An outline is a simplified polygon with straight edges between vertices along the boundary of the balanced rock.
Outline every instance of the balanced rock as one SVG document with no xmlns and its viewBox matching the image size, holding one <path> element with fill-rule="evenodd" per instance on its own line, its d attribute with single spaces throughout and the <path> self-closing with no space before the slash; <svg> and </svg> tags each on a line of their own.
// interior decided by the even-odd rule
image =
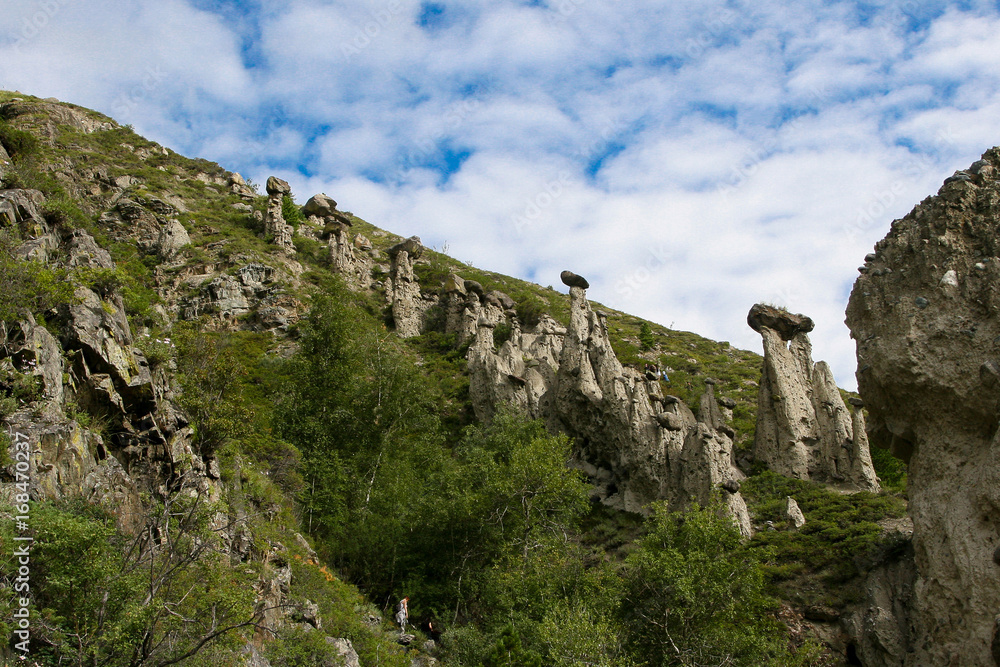
<svg viewBox="0 0 1000 667">
<path fill-rule="evenodd" d="M 275 176 L 270 176 L 266 182 L 266 191 L 269 196 L 281 196 L 291 194 L 291 189 L 289 183 Z"/>
<path fill-rule="evenodd" d="M 814 329 L 814 323 L 812 319 L 800 314 L 793 314 L 785 310 L 759 303 L 754 305 L 750 310 L 747 317 L 747 321 L 750 327 L 760 334 L 764 327 L 777 331 L 783 340 L 790 341 L 797 333 L 808 333 Z"/>
<path fill-rule="evenodd" d="M 337 206 L 337 202 L 325 194 L 321 193 L 312 196 L 306 203 L 302 211 L 305 216 L 313 216 L 324 217 L 333 216 L 336 211 Z"/>
<path fill-rule="evenodd" d="M 561 281 L 566 285 L 570 287 L 579 287 L 587 290 L 590 286 L 589 283 L 585 278 L 570 271 L 565 270 L 561 272 L 560 277 Z"/>
</svg>

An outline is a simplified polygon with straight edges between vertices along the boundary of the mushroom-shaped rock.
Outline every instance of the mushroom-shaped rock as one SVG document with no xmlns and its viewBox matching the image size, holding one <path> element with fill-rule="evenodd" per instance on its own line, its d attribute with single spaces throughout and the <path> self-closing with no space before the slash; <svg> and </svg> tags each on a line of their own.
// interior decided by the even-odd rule
<svg viewBox="0 0 1000 667">
<path fill-rule="evenodd" d="M 270 176 L 266 182 L 266 191 L 269 196 L 282 196 L 290 193 L 291 189 L 288 182 L 274 176 Z"/>
<path fill-rule="evenodd" d="M 484 296 L 484 288 L 479 282 L 472 280 L 464 280 L 464 287 L 467 292 L 475 293 L 481 297 Z"/>
<path fill-rule="evenodd" d="M 729 493 L 732 494 L 739 492 L 741 487 L 740 482 L 734 479 L 729 479 L 721 484 L 721 487 Z"/>
<path fill-rule="evenodd" d="M 308 200 L 303 208 L 303 215 L 307 216 L 315 215 L 321 217 L 333 216 L 336 211 L 337 206 L 337 202 L 325 194 L 321 193 L 313 196 Z"/>
<path fill-rule="evenodd" d="M 589 283 L 586 279 L 579 275 L 567 270 L 561 272 L 560 277 L 561 281 L 566 285 L 570 287 L 579 287 L 585 289 L 589 288 Z"/>
<path fill-rule="evenodd" d="M 848 403 L 856 408 L 864 408 L 864 402 L 862 398 L 856 397 L 848 397 Z"/>
<path fill-rule="evenodd" d="M 779 333 L 783 340 L 791 340 L 797 333 L 808 333 L 814 329 L 814 323 L 812 319 L 804 315 L 791 313 L 785 310 L 762 304 L 755 304 L 750 310 L 747 317 L 747 322 L 751 328 L 760 333 L 762 328 L 769 328 Z"/>
<path fill-rule="evenodd" d="M 411 259 L 417 259 L 422 253 L 424 248 L 419 237 L 413 236 L 389 248 L 388 253 L 391 257 L 395 257 L 400 251 L 406 251 Z"/>
</svg>

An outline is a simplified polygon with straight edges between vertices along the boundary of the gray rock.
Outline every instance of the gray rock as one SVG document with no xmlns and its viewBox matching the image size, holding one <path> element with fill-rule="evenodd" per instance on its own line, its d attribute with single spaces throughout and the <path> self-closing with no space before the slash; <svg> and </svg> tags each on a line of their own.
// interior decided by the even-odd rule
<svg viewBox="0 0 1000 667">
<path fill-rule="evenodd" d="M 941 271 L 946 267 L 968 276 L 976 264 L 994 256 L 1000 187 L 994 168 L 1000 163 L 1000 148 L 986 151 L 977 170 L 978 188 L 959 178 L 894 222 L 887 236 L 877 244 L 879 255 L 898 270 L 875 285 L 869 275 L 857 278 L 847 308 L 847 323 L 857 343 L 859 391 L 867 407 L 872 444 L 888 449 L 908 463 L 907 478 L 916 579 L 903 607 L 883 603 L 884 617 L 862 620 L 884 631 L 875 636 L 858 629 L 869 645 L 890 656 L 880 664 L 931 665 L 994 665 L 992 644 L 1000 601 L 1000 582 L 993 559 L 998 534 L 990 518 L 1000 512 L 1000 459 L 996 455 L 997 389 L 984 384 L 982 365 L 995 358 L 1000 326 L 994 314 L 1000 306 L 1000 292 L 993 262 L 960 289 L 940 287 Z M 942 294 L 931 301 L 924 294 Z M 975 329 L 974 337 L 960 332 Z"/>
<path fill-rule="evenodd" d="M 800 333 L 805 334 L 813 330 L 815 324 L 810 318 L 800 314 L 794 314 L 787 311 L 764 304 L 755 304 L 750 310 L 747 317 L 747 321 L 750 327 L 759 333 L 766 328 L 777 332 L 783 340 L 788 341 Z"/>
<path fill-rule="evenodd" d="M 583 289 L 588 289 L 590 286 L 588 281 L 584 278 L 570 271 L 565 270 L 560 273 L 560 280 L 566 285 L 570 287 L 579 287 Z"/>
<path fill-rule="evenodd" d="M 191 241 L 188 233 L 182 224 L 177 219 L 169 219 L 161 228 L 159 237 L 157 241 L 157 248 L 160 258 L 164 260 L 169 260 L 176 256 L 184 246 L 190 245 Z"/>
<path fill-rule="evenodd" d="M 323 666 L 325 667 L 360 667 L 359 657 L 349 639 L 326 637 L 325 641 L 329 644 L 332 645 L 339 655 L 340 661 Z"/>
<path fill-rule="evenodd" d="M 288 182 L 274 176 L 270 176 L 266 182 L 266 192 L 271 197 L 282 197 L 291 193 L 291 189 Z"/>
<path fill-rule="evenodd" d="M 313 196 L 308 200 L 302 210 L 303 215 L 308 216 L 317 216 L 323 218 L 334 215 L 337 211 L 337 202 L 325 194 L 320 193 Z"/>
<path fill-rule="evenodd" d="M 807 522 L 798 504 L 791 496 L 786 497 L 785 516 L 790 525 L 796 529 L 802 527 Z"/>
<path fill-rule="evenodd" d="M 762 335 L 764 351 L 764 367 L 758 393 L 757 425 L 755 434 L 754 457 L 772 470 L 786 476 L 838 484 L 852 490 L 879 491 L 879 486 L 871 461 L 863 414 L 847 410 L 828 364 L 821 361 L 814 364 L 811 357 L 811 344 L 805 330 L 812 328 L 812 320 L 801 315 L 787 316 L 759 303 L 752 308 L 748 320 Z M 792 334 L 789 342 L 783 337 Z"/>
</svg>

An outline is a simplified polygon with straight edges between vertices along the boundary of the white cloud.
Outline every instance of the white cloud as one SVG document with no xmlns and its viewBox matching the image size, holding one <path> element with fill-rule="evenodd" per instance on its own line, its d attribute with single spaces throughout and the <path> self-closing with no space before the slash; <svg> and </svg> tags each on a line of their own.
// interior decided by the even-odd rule
<svg viewBox="0 0 1000 667">
<path fill-rule="evenodd" d="M 0 1 L 0 85 L 99 108 L 178 151 L 217 160 L 261 183 L 272 173 L 288 179 L 300 200 L 324 190 L 348 210 L 401 235 L 415 234 L 478 266 L 556 284 L 559 269 L 570 268 L 590 278 L 593 297 L 607 305 L 756 350 L 759 337 L 745 325 L 746 310 L 758 299 L 777 301 L 815 318 L 814 354 L 831 362 L 840 384 L 853 387 L 853 346 L 842 323 L 846 295 L 864 255 L 892 221 L 995 142 L 1000 100 L 1000 53 L 994 46 L 1000 15 L 995 3 L 938 0 L 872 7 L 865 16 L 850 2 L 740 2 L 557 0 L 535 7 L 512 1 L 445 1 L 441 25 L 429 30 L 417 24 L 422 5 L 414 0 L 293 0 L 238 17 L 184 0 L 132 0 L 123 8 L 97 3 Z M 460 170 L 446 177 L 435 169 L 446 160 L 442 148 L 469 153 Z"/>
</svg>

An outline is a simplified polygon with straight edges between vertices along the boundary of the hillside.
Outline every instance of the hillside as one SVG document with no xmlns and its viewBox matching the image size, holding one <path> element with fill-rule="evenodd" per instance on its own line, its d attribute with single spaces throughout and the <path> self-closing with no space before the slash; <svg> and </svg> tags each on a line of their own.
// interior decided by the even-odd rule
<svg viewBox="0 0 1000 667">
<path fill-rule="evenodd" d="M 685 664 L 734 656 L 735 664 L 840 664 L 852 654 L 837 625 L 865 603 L 864 576 L 907 553 L 907 534 L 891 528 L 905 510 L 902 467 L 885 453 L 872 452 L 886 492 L 842 494 L 816 482 L 779 476 L 753 459 L 763 357 L 583 300 L 603 320 L 613 357 L 630 377 L 658 367 L 648 391 L 678 400 L 677 413 L 704 414 L 706 395 L 727 398 L 709 435 L 724 433 L 756 533 L 744 541 L 717 511 L 675 506 L 632 514 L 595 502 L 597 481 L 578 472 L 582 445 L 561 429 L 497 407 L 491 424 L 477 419 L 469 366 L 475 344 L 455 322 L 456 293 L 476 292 L 499 303 L 488 352 L 503 349 L 516 327 L 571 331 L 583 297 L 472 267 L 326 204 L 292 193 L 276 178 L 262 188 L 212 162 L 183 157 L 92 110 L 0 91 L 0 278 L 8 288 L 1 299 L 0 416 L 9 435 L 3 467 L 3 545 L 31 534 L 31 604 L 0 600 L 6 630 L 16 631 L 18 608 L 31 612 L 30 653 L 41 664 L 350 664 L 503 664 L 500 654 L 521 656 L 515 664 Z M 692 612 L 662 634 L 647 619 L 662 610 L 667 590 Z M 411 634 L 401 638 L 390 617 L 401 596 L 411 595 Z M 795 497 L 809 521 L 799 530 L 787 528 L 786 497 Z M 5 545 L 0 575 L 13 591 L 18 568 Z M 412 257 L 412 286 L 402 284 L 397 256 Z M 30 521 L 23 531 L 12 517 L 30 495 Z M 419 325 L 402 336 L 407 312 Z M 31 470 L 19 477 L 22 451 Z"/>
</svg>

